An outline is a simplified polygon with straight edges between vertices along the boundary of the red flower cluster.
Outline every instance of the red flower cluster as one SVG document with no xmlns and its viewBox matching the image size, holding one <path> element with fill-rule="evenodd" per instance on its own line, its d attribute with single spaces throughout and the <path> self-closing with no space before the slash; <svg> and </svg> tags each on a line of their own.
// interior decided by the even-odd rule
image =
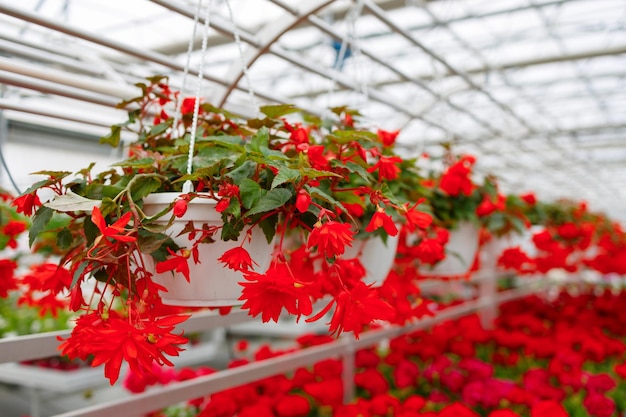
<svg viewBox="0 0 626 417">
<path fill-rule="evenodd" d="M 608 274 L 612 273 L 622 275 L 626 274 L 626 235 L 619 224 L 609 222 L 604 216 L 592 214 L 583 206 L 577 208 L 575 212 L 579 219 L 546 224 L 542 229 L 531 234 L 533 253 L 519 246 L 508 247 L 499 255 L 498 265 L 504 269 L 513 270 L 523 274 L 544 274 L 554 269 L 560 269 L 570 272 L 579 272 L 588 268 L 603 274 Z"/>
<path fill-rule="evenodd" d="M 255 412 L 268 417 L 304 417 L 312 414 L 353 417 L 421 416 L 438 417 L 562 417 L 581 415 L 596 417 L 615 417 L 619 401 L 620 413 L 626 405 L 620 390 L 626 388 L 626 326 L 614 312 L 616 306 L 626 301 L 626 291 L 618 294 L 605 292 L 594 295 L 590 293 L 574 296 L 563 293 L 550 302 L 537 295 L 504 304 L 494 330 L 484 330 L 476 314 L 440 324 L 429 330 L 419 331 L 390 340 L 388 350 L 375 347 L 358 350 L 355 356 L 357 398 L 351 404 L 343 404 L 342 363 L 334 359 L 323 360 L 310 368 L 301 368 L 288 376 L 279 375 L 192 401 L 190 406 L 198 416 L 220 415 L 227 417 Z M 148 385 L 181 379 L 182 374 L 194 376 L 192 371 L 184 369 L 178 375 L 169 373 L 147 382 L 131 373 L 126 385 L 133 391 L 141 391 Z M 307 335 L 298 339 L 301 348 L 331 341 L 329 337 Z M 258 360 L 288 353 L 294 350 L 273 351 L 263 345 L 254 358 Z M 231 366 L 245 365 L 249 360 L 238 359 Z M 196 375 L 207 373 L 203 368 Z"/>
<path fill-rule="evenodd" d="M 156 365 L 173 365 L 164 355 L 175 356 L 183 349 L 177 346 L 186 343 L 187 339 L 180 335 L 171 334 L 175 326 L 188 318 L 188 316 L 172 316 L 160 319 L 144 320 L 133 323 L 127 319 L 118 315 L 115 311 L 99 311 L 83 315 L 79 317 L 70 337 L 61 344 L 62 354 L 67 355 L 71 358 L 79 358 L 85 361 L 93 355 L 92 366 L 98 366 L 104 364 L 104 374 L 113 384 L 118 379 L 122 362 L 127 362 L 132 370 L 141 375 L 150 374 Z"/>
<path fill-rule="evenodd" d="M 474 165 L 476 161 L 474 157 L 466 154 L 453 164 L 448 167 L 443 173 L 440 180 L 439 187 L 446 193 L 451 196 L 463 195 L 468 196 L 472 193 L 475 187 L 471 178 L 473 165 Z"/>
</svg>

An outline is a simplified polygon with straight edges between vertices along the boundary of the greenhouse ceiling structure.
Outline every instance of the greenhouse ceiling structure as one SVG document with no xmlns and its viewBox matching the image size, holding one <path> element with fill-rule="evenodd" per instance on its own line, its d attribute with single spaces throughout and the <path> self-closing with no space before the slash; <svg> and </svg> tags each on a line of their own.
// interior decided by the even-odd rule
<svg viewBox="0 0 626 417">
<path fill-rule="evenodd" d="M 290 103 L 322 116 L 331 107 L 344 105 L 360 110 L 363 123 L 387 130 L 400 130 L 398 145 L 410 155 L 442 155 L 445 143 L 458 153 L 470 153 L 477 156 L 480 175 L 496 174 L 504 192 L 535 192 L 542 199 L 572 198 L 589 201 L 592 208 L 626 221 L 626 2 L 619 0 L 127 0 L 0 0 L 0 101 L 5 129 L 48 129 L 64 139 L 71 136 L 78 146 L 99 147 L 96 139 L 108 131 L 107 126 L 124 120 L 124 113 L 114 108 L 119 101 L 139 94 L 135 83 L 155 74 L 169 75 L 171 84 L 191 96 L 199 92 L 205 101 L 244 114 L 254 114 L 260 104 Z M 56 146 L 53 134 L 38 146 Z"/>
</svg>

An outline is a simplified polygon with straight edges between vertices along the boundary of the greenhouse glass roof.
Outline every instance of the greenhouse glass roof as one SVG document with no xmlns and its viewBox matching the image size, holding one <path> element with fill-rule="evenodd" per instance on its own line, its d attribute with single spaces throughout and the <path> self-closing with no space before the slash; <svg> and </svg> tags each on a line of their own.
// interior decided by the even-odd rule
<svg viewBox="0 0 626 417">
<path fill-rule="evenodd" d="M 390 130 L 400 129 L 399 144 L 409 154 L 441 155 L 444 142 L 458 152 L 470 152 L 478 157 L 480 173 L 498 175 L 504 192 L 535 191 L 541 199 L 571 198 L 588 200 L 593 209 L 605 211 L 614 218 L 626 220 L 626 7 L 624 0 L 313 0 L 301 1 L 271 0 L 0 0 L 0 107 L 8 120 L 104 135 L 107 126 L 124 119 L 114 104 L 138 93 L 133 84 L 153 74 L 169 75 L 172 84 L 192 95 L 199 90 L 206 101 L 245 114 L 253 114 L 260 103 L 287 102 L 323 115 L 330 106 L 345 105 L 360 110 L 366 124 Z"/>
</svg>

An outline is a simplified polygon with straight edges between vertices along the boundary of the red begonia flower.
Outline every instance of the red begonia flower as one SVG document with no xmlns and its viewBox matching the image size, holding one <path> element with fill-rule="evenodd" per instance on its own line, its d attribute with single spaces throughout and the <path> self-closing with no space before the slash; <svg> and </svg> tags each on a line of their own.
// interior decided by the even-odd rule
<svg viewBox="0 0 626 417">
<path fill-rule="evenodd" d="M 390 215 L 386 214 L 382 208 L 378 208 L 372 217 L 370 221 L 365 230 L 370 233 L 382 227 L 383 227 L 386 233 L 391 236 L 395 236 L 398 234 L 398 230 Z"/>
<path fill-rule="evenodd" d="M 129 212 L 126 213 L 111 225 L 107 225 L 105 220 L 101 213 L 100 209 L 98 207 L 94 207 L 91 218 L 93 223 L 95 224 L 104 238 L 107 244 L 112 244 L 109 239 L 121 242 L 131 242 L 136 241 L 136 237 L 128 234 L 132 231 L 124 229 L 129 222 L 133 213 Z"/>
<path fill-rule="evenodd" d="M 0 259 L 0 298 L 6 298 L 9 292 L 17 288 L 17 282 L 14 276 L 15 272 L 17 268 L 17 263 L 11 260 L 7 259 Z"/>
<path fill-rule="evenodd" d="M 253 265 L 257 265 L 251 258 L 249 252 L 242 247 L 238 246 L 231 249 L 225 252 L 218 260 L 224 264 L 229 268 L 238 271 L 247 271 L 253 268 Z"/>
<path fill-rule="evenodd" d="M 397 164 L 403 161 L 401 158 L 396 156 L 389 157 L 387 156 L 381 156 L 375 165 L 374 165 L 366 170 L 371 173 L 378 170 L 379 176 L 379 181 L 386 180 L 393 180 L 397 178 L 400 172 L 400 168 Z"/>
<path fill-rule="evenodd" d="M 105 364 L 105 375 L 112 385 L 117 381 L 123 360 L 127 362 L 133 371 L 148 374 L 152 372 L 153 364 L 174 366 L 164 355 L 177 356 L 182 349 L 178 346 L 187 342 L 185 337 L 171 333 L 177 325 L 190 316 L 173 316 L 162 318 L 143 320 L 136 326 L 115 312 L 111 310 L 106 316 L 98 312 L 93 312 L 80 316 L 76 321 L 71 337 L 65 340 L 59 347 L 63 354 L 73 359 L 79 358 L 85 360 L 89 357 L 93 358 L 91 363 L 93 367 Z"/>
<path fill-rule="evenodd" d="M 350 224 L 333 221 L 329 221 L 325 223 L 318 222 L 313 229 L 308 237 L 307 246 L 309 248 L 317 247 L 317 251 L 328 258 L 333 258 L 343 254 L 346 246 L 350 246 L 354 238 L 354 232 L 350 230 L 351 228 Z"/>
<path fill-rule="evenodd" d="M 398 136 L 400 132 L 399 130 L 394 131 L 390 131 L 380 130 L 380 128 L 377 132 L 377 135 L 381 143 L 386 147 L 390 147 L 394 145 L 397 137 Z"/>
<path fill-rule="evenodd" d="M 304 291 L 302 287 L 297 285 L 287 266 L 282 263 L 273 263 L 266 273 L 262 274 L 250 271 L 243 272 L 247 282 L 240 283 L 243 287 L 242 294 L 239 299 L 244 301 L 241 309 L 248 309 L 251 316 L 255 317 L 260 314 L 264 323 L 270 320 L 277 322 L 283 308 L 290 314 L 298 317 L 311 314 L 312 304 L 308 294 Z"/>
<path fill-rule="evenodd" d="M 39 208 L 42 204 L 39 198 L 35 192 L 33 193 L 25 194 L 19 197 L 15 198 L 11 204 L 12 206 L 16 207 L 16 211 L 19 213 L 22 213 L 30 217 L 38 206 Z"/>
<path fill-rule="evenodd" d="M 168 247 L 167 250 L 170 255 L 167 259 L 156 264 L 156 273 L 163 273 L 169 271 L 174 271 L 182 274 L 189 283 L 190 280 L 190 272 L 189 267 L 188 260 L 191 254 L 191 251 L 182 251 L 182 255 L 179 255 L 174 252 Z"/>
</svg>

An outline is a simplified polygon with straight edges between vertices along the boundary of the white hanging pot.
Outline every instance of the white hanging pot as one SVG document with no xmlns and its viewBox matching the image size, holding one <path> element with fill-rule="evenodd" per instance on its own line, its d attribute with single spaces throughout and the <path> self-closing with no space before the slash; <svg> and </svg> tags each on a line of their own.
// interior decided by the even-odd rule
<svg viewBox="0 0 626 417">
<path fill-rule="evenodd" d="M 449 231 L 449 240 L 445 247 L 446 257 L 442 260 L 433 266 L 427 265 L 420 265 L 419 272 L 422 276 L 443 277 L 452 277 L 466 274 L 470 271 L 475 259 L 479 245 L 479 228 L 471 222 L 460 222 L 455 229 Z"/>
<path fill-rule="evenodd" d="M 511 248 L 518 247 L 527 255 L 532 258 L 538 256 L 538 250 L 535 245 L 533 241 L 533 236 L 538 233 L 542 232 L 546 227 L 539 225 L 534 225 L 529 228 L 525 230 L 522 234 L 513 234 L 504 242 L 502 246 L 502 250 Z"/>
<path fill-rule="evenodd" d="M 204 307 L 215 307 L 241 305 L 242 301 L 237 299 L 241 296 L 242 287 L 238 283 L 245 280 L 242 273 L 229 268 L 217 260 L 228 250 L 240 246 L 247 233 L 243 230 L 238 241 L 221 241 L 218 235 L 213 243 L 198 245 L 200 263 L 197 264 L 189 257 L 190 282 L 181 274 L 170 271 L 158 274 L 155 269 L 155 262 L 151 256 L 143 256 L 146 267 L 152 274 L 153 281 L 165 287 L 167 291 L 160 294 L 164 304 L 170 305 Z M 193 221 L 194 228 L 201 229 L 203 224 L 220 227 L 223 223 L 220 214 L 214 209 L 217 201 L 207 198 L 195 198 L 188 203 L 187 212 L 180 218 L 175 218 L 174 222 L 165 232 L 181 247 L 191 247 L 187 234 L 179 235 L 189 221 Z M 273 248 L 273 244 L 268 244 L 264 234 L 260 228 L 256 227 L 252 230 L 251 241 L 242 244 L 257 265 L 253 271 L 262 273 L 266 271 L 270 263 Z M 143 210 L 149 216 L 154 215 L 166 209 L 180 194 L 172 192 L 149 194 L 144 200 Z M 166 214 L 160 223 L 166 225 L 171 215 Z"/>
<path fill-rule="evenodd" d="M 344 258 L 354 258 L 358 256 L 361 263 L 366 271 L 366 275 L 363 280 L 367 284 L 373 284 L 378 287 L 386 278 L 394 263 L 399 239 L 399 234 L 395 236 L 388 236 L 386 243 L 379 237 L 373 237 L 362 240 L 356 239 L 351 247 L 347 247 L 344 254 Z"/>
<path fill-rule="evenodd" d="M 533 236 L 538 233 L 544 230 L 544 226 L 534 225 L 520 233 L 513 233 L 494 239 L 494 243 L 492 251 L 496 258 L 497 259 L 506 249 L 518 248 L 528 256 L 533 258 L 538 256 L 538 250 L 533 241 Z"/>
<path fill-rule="evenodd" d="M 544 230 L 543 226 L 532 226 L 521 233 L 511 232 L 502 236 L 495 236 L 486 244 L 480 250 L 480 268 L 476 275 L 477 278 L 484 278 L 493 276 L 497 277 L 508 274 L 515 271 L 497 264 L 499 259 L 505 251 L 509 249 L 518 248 L 528 256 L 532 258 L 537 256 L 538 252 L 532 240 L 534 234 Z"/>
<path fill-rule="evenodd" d="M 498 267 L 497 262 L 499 258 L 505 250 L 518 246 L 521 246 L 524 241 L 532 239 L 525 230 L 522 234 L 512 231 L 504 235 L 500 236 L 493 235 L 489 241 L 480 247 L 479 262 L 479 269 L 476 274 L 478 277 L 482 277 L 486 275 L 492 276 L 502 271 L 502 267 Z"/>
</svg>

